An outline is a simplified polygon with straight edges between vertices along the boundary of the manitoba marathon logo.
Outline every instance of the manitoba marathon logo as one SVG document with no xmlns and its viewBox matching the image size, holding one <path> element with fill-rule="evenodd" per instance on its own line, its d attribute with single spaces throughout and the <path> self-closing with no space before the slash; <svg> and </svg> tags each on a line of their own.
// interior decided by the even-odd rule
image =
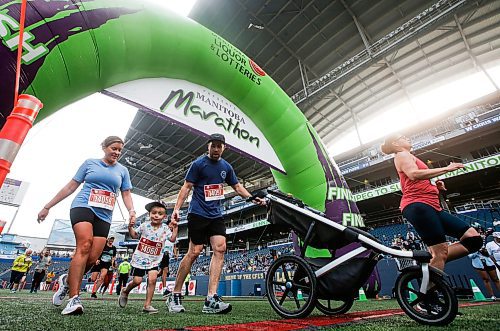
<svg viewBox="0 0 500 331">
<path fill-rule="evenodd" d="M 256 63 L 251 59 L 249 59 L 249 63 L 254 73 L 261 77 L 266 75 L 265 71 Z"/>
</svg>

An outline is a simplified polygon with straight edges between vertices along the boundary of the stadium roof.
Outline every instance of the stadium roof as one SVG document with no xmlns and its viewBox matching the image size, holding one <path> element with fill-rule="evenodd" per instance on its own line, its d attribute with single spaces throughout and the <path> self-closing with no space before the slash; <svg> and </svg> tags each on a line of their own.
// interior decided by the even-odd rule
<svg viewBox="0 0 500 331">
<path fill-rule="evenodd" d="M 380 0 L 376 1 L 350 0 L 264 0 L 198 0 L 189 16 L 229 41 L 253 59 L 289 94 L 313 125 L 327 146 L 340 133 L 357 127 L 359 123 L 380 111 L 384 105 L 407 98 L 431 79 L 436 80 L 471 70 L 484 71 L 484 65 L 500 58 L 500 1 L 434 0 Z M 128 133 L 124 157 L 129 159 L 128 163 L 136 193 L 152 198 L 164 197 L 176 193 L 182 183 L 186 168 L 194 158 L 202 154 L 206 148 L 203 139 L 177 127 L 155 122 L 156 117 L 139 111 Z M 229 151 L 226 156 L 235 168 L 239 177 L 248 183 L 271 177 L 269 169 Z"/>
</svg>

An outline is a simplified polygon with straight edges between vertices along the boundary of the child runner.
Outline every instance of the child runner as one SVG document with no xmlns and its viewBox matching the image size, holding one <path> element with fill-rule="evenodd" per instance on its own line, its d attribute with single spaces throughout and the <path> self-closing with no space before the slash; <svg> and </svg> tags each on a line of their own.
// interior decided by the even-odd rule
<svg viewBox="0 0 500 331">
<path fill-rule="evenodd" d="M 156 285 L 160 264 L 162 257 L 163 248 L 167 239 L 171 242 L 175 242 L 178 232 L 177 221 L 172 221 L 169 225 L 161 223 L 166 219 L 167 215 L 166 206 L 160 201 L 148 203 L 145 207 L 149 214 L 150 221 L 142 223 L 136 231 L 134 228 L 135 220 L 131 221 L 128 226 L 130 236 L 135 239 L 140 237 L 139 243 L 132 257 L 131 264 L 133 268 L 131 273 L 133 277 L 132 282 L 125 288 L 121 292 L 118 301 L 119 306 L 123 308 L 127 305 L 128 296 L 131 291 L 142 283 L 143 276 L 147 274 L 147 285 L 146 299 L 144 303 L 143 312 L 151 314 L 157 313 L 159 311 L 151 306 L 152 299 Z"/>
</svg>

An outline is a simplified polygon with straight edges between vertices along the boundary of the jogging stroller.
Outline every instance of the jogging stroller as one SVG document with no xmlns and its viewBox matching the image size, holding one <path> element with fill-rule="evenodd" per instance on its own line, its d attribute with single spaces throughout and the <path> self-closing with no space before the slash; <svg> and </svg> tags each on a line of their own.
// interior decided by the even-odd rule
<svg viewBox="0 0 500 331">
<path fill-rule="evenodd" d="M 446 325 L 453 321 L 458 311 L 458 302 L 451 287 L 444 281 L 444 273 L 428 265 L 432 255 L 426 251 L 400 251 L 385 246 L 370 234 L 357 228 L 344 226 L 330 220 L 321 212 L 308 207 L 301 201 L 278 191 L 269 190 L 256 196 L 266 199 L 268 206 L 268 220 L 272 227 L 288 232 L 292 229 L 301 240 L 301 254 L 281 256 L 272 263 L 266 275 L 266 290 L 268 299 L 273 309 L 284 318 L 302 318 L 308 316 L 315 307 L 325 314 L 332 315 L 346 313 L 352 306 L 355 297 L 372 272 L 382 254 L 396 258 L 414 260 L 416 264 L 402 270 L 396 281 L 395 292 L 398 303 L 406 314 L 419 323 L 430 325 Z M 332 253 L 332 258 L 306 258 L 305 253 L 308 246 L 327 249 Z"/>
</svg>

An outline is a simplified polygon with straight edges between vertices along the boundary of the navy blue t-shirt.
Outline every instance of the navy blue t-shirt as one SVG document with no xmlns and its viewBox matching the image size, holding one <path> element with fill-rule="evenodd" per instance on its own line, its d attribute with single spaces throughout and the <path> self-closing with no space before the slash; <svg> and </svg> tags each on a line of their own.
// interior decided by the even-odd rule
<svg viewBox="0 0 500 331">
<path fill-rule="evenodd" d="M 222 158 L 217 161 L 211 159 L 205 154 L 194 161 L 187 172 L 185 179 L 188 182 L 193 183 L 193 195 L 189 207 L 188 212 L 198 215 L 202 217 L 212 219 L 222 217 L 222 204 L 224 197 L 223 190 L 222 192 L 224 182 L 231 186 L 237 185 L 238 180 L 232 166 Z"/>
</svg>

